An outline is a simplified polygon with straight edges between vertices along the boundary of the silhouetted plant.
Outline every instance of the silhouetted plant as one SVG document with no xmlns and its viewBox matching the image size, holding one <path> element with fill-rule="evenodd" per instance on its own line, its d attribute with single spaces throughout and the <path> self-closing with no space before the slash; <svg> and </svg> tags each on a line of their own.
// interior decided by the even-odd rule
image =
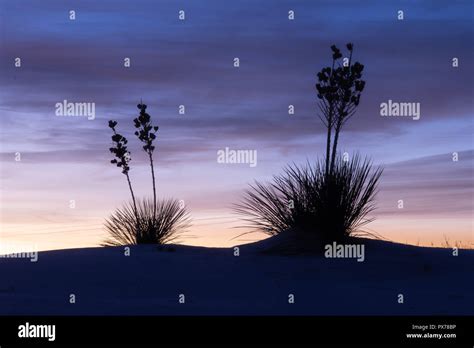
<svg viewBox="0 0 474 348">
<path fill-rule="evenodd" d="M 147 105 L 141 103 L 136 106 L 140 109 L 140 113 L 139 117 L 133 120 L 134 125 L 137 130 L 135 134 L 143 144 L 144 142 L 143 149 L 147 154 L 149 158 L 151 170 L 153 187 L 153 211 L 155 216 L 157 206 L 156 189 L 155 182 L 155 178 L 153 158 L 153 154 L 155 147 L 152 142 L 157 138 L 155 134 L 160 127 L 151 125 L 151 117 L 146 111 Z"/>
<path fill-rule="evenodd" d="M 319 72 L 316 87 L 319 100 L 320 118 L 327 129 L 326 154 L 325 159 L 318 161 L 313 165 L 300 166 L 294 165 L 286 167 L 282 175 L 275 176 L 270 184 L 262 184 L 257 182 L 246 191 L 243 201 L 235 207 L 236 212 L 245 216 L 248 226 L 271 235 L 275 235 L 285 231 L 293 232 L 293 236 L 314 236 L 311 241 L 315 240 L 319 247 L 331 241 L 345 241 L 349 237 L 368 232 L 361 231 L 361 227 L 372 220 L 366 217 L 374 208 L 374 200 L 377 190 L 377 185 L 382 173 L 381 166 L 373 170 L 370 161 L 366 159 L 362 161 L 357 154 L 351 161 L 337 155 L 337 149 L 341 128 L 353 116 L 360 101 L 361 94 L 366 83 L 361 79 L 364 66 L 358 62 L 352 63 L 353 46 L 350 42 L 346 47 L 350 53 L 346 63 L 341 65 L 342 53 L 335 45 L 331 46 L 332 54 L 332 64 Z"/>
<path fill-rule="evenodd" d="M 127 144 L 128 143 L 127 139 L 116 131 L 117 121 L 110 120 L 108 124 L 112 130 L 113 134 L 111 138 L 114 144 L 114 147 L 109 148 L 110 152 L 114 154 L 115 158 L 111 160 L 111 163 L 122 169 L 122 173 L 126 176 L 129 188 L 131 193 L 135 216 L 137 216 L 137 211 L 136 202 L 130 179 L 129 174 L 130 167 L 129 166 L 129 162 L 131 159 L 130 152 L 128 151 Z"/>
<path fill-rule="evenodd" d="M 352 56 L 354 47 L 352 43 L 345 45 L 349 52 L 348 60 L 346 65 L 340 63 L 342 55 L 339 49 L 334 45 L 331 46 L 332 54 L 332 66 L 323 68 L 317 75 L 319 81 L 316 85 L 317 95 L 320 100 L 319 104 L 319 108 L 321 112 L 319 116 L 327 129 L 326 160 L 326 173 L 329 175 L 334 167 L 339 135 L 343 125 L 353 116 L 360 101 L 361 94 L 365 86 L 365 81 L 361 80 L 364 66 L 358 62 L 352 63 Z M 332 150 L 331 149 L 332 132 L 334 129 L 334 136 Z"/>
<path fill-rule="evenodd" d="M 126 204 L 122 209 L 118 209 L 106 222 L 105 227 L 108 232 L 110 237 L 104 241 L 103 246 L 114 246 L 144 244 L 157 244 L 159 245 L 177 241 L 181 234 L 190 225 L 190 218 L 189 213 L 185 207 L 181 205 L 179 201 L 174 199 L 158 201 L 156 210 L 155 202 L 148 200 L 138 201 L 137 219 L 135 219 L 134 208 L 133 204 Z"/>
<path fill-rule="evenodd" d="M 109 237 L 102 245 L 111 246 L 137 244 L 163 244 L 175 241 L 190 223 L 190 217 L 187 209 L 174 199 L 157 201 L 156 192 L 153 157 L 155 134 L 158 130 L 158 126 L 152 126 L 150 116 L 146 112 L 146 105 L 141 103 L 137 106 L 140 110 L 140 116 L 134 120 L 136 130 L 135 134 L 143 144 L 143 150 L 149 155 L 153 184 L 153 200 L 144 200 L 137 202 L 130 182 L 129 169 L 130 153 L 127 148 L 127 139 L 116 131 L 117 121 L 109 121 L 109 126 L 113 131 L 112 140 L 116 146 L 109 148 L 116 158 L 110 161 L 122 169 L 122 173 L 126 176 L 132 196 L 132 202 L 124 205 L 121 209 L 117 209 L 106 221 L 105 228 L 109 233 Z"/>
</svg>

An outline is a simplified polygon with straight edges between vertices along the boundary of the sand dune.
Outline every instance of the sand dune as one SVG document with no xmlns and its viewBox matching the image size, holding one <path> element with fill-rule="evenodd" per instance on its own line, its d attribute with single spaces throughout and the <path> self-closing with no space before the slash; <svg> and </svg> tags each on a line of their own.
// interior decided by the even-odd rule
<svg viewBox="0 0 474 348">
<path fill-rule="evenodd" d="M 209 248 L 174 245 L 159 251 L 156 246 L 132 246 L 130 256 L 125 256 L 123 247 L 74 249 L 39 252 L 37 263 L 25 259 L 0 259 L 0 315 L 103 315 L 297 315 L 449 315 L 474 313 L 474 250 L 460 250 L 457 257 L 452 256 L 452 249 L 416 247 L 380 241 L 360 239 L 366 247 L 364 263 L 352 259 L 328 259 L 318 255 L 285 256 L 261 254 L 261 250 L 271 245 L 276 239 L 240 246 L 240 256 L 234 256 L 234 248 Z M 404 294 L 404 304 L 397 303 L 398 294 Z M 76 303 L 69 303 L 70 294 L 74 294 Z M 290 294 L 294 295 L 294 303 L 287 302 Z M 180 295 L 184 295 L 184 303 L 179 303 Z"/>
</svg>

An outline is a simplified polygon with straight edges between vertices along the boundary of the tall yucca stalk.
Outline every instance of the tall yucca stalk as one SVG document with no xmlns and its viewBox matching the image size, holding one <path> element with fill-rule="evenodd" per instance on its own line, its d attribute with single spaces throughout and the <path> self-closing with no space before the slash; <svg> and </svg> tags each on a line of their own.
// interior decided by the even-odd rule
<svg viewBox="0 0 474 348">
<path fill-rule="evenodd" d="M 116 131 L 117 121 L 110 120 L 108 124 L 112 130 L 113 134 L 111 138 L 114 144 L 114 147 L 109 148 L 110 152 L 114 154 L 115 158 L 111 160 L 111 163 L 122 169 L 122 172 L 126 177 L 130 191 L 131 193 L 134 211 L 134 214 L 137 220 L 137 210 L 136 201 L 134 193 L 129 175 L 129 169 L 130 171 L 129 163 L 131 159 L 130 152 L 128 151 L 127 144 L 128 143 L 127 139 Z"/>
<path fill-rule="evenodd" d="M 316 84 L 317 96 L 319 99 L 320 118 L 327 129 L 326 156 L 325 173 L 330 175 L 335 165 L 339 137 L 342 127 L 355 113 L 360 101 L 361 94 L 365 86 L 365 81 L 362 80 L 362 74 L 364 66 L 358 62 L 352 63 L 353 51 L 354 47 L 352 43 L 348 43 L 346 47 L 349 52 L 349 56 L 347 59 L 347 64 L 341 64 L 342 53 L 335 45 L 331 45 L 332 55 L 332 66 L 323 68 L 318 74 L 318 83 Z"/>
<path fill-rule="evenodd" d="M 155 132 L 156 133 L 160 127 L 151 125 L 151 119 L 150 115 L 146 111 L 147 106 L 141 102 L 136 106 L 140 109 L 140 113 L 139 117 L 133 120 L 134 125 L 137 130 L 135 134 L 143 144 L 144 142 L 143 149 L 147 154 L 149 158 L 152 178 L 153 192 L 153 215 L 155 218 L 157 206 L 157 201 L 156 188 L 154 167 L 153 158 L 153 153 L 155 149 L 153 142 L 156 138 Z"/>
</svg>

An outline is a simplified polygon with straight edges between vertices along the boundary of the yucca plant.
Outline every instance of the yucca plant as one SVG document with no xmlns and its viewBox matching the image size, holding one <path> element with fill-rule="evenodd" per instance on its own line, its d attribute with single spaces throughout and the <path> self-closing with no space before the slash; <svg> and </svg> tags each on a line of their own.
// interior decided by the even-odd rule
<svg viewBox="0 0 474 348">
<path fill-rule="evenodd" d="M 349 237 L 363 233 L 360 228 L 372 220 L 367 216 L 374 208 L 374 200 L 382 171 L 380 167 L 373 169 L 370 160 L 361 160 L 358 154 L 349 161 L 345 161 L 343 157 L 336 152 L 342 127 L 355 113 L 360 101 L 361 94 L 365 87 L 365 81 L 361 79 L 364 66 L 358 62 L 353 63 L 353 44 L 349 43 L 345 46 L 349 52 L 348 59 L 341 64 L 342 53 L 335 45 L 331 45 L 332 55 L 331 65 L 323 68 L 317 75 L 318 79 L 316 86 L 320 118 L 327 130 L 326 153 L 324 160 L 320 160 L 313 164 L 309 163 L 305 166 L 292 165 L 285 168 L 284 173 L 274 177 L 272 183 L 264 184 L 257 182 L 246 191 L 243 201 L 235 207 L 237 213 L 245 216 L 245 220 L 257 230 L 273 235 L 286 231 L 293 234 L 301 243 L 318 243 L 312 248 L 317 248 L 331 241 L 346 241 Z"/>
<path fill-rule="evenodd" d="M 109 234 L 109 238 L 103 242 L 102 246 L 115 246 L 145 244 L 153 244 L 160 245 L 178 241 L 182 234 L 190 224 L 190 216 L 185 206 L 182 206 L 177 199 L 159 200 L 155 206 L 154 201 L 147 199 L 139 201 L 137 205 L 137 219 L 135 219 L 134 208 L 133 203 L 125 204 L 122 208 L 117 210 L 106 220 L 105 227 Z"/>
<path fill-rule="evenodd" d="M 105 246 L 112 246 L 142 244 L 164 244 L 176 241 L 190 224 L 190 216 L 185 206 L 175 199 L 171 199 L 158 201 L 156 193 L 155 176 L 153 158 L 155 134 L 158 130 L 159 126 L 152 126 L 150 116 L 146 111 L 147 106 L 141 102 L 137 106 L 140 110 L 140 116 L 133 120 L 136 130 L 135 134 L 143 144 L 143 149 L 147 154 L 149 158 L 152 176 L 153 200 L 145 199 L 140 201 L 136 200 L 129 176 L 130 153 L 127 147 L 128 140 L 116 131 L 117 121 L 109 120 L 109 126 L 113 132 L 112 139 L 114 146 L 109 149 L 116 156 L 111 162 L 122 169 L 122 173 L 126 176 L 132 197 L 132 201 L 114 212 L 105 223 L 105 228 L 110 237 L 101 244 Z"/>
</svg>

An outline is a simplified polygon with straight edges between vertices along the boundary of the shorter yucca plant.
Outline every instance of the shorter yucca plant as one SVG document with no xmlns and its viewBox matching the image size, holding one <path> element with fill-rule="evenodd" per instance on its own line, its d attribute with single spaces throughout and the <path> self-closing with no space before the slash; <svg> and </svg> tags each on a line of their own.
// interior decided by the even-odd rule
<svg viewBox="0 0 474 348">
<path fill-rule="evenodd" d="M 311 165 L 300 166 L 294 165 L 286 167 L 283 174 L 274 177 L 273 181 L 267 185 L 257 182 L 246 191 L 243 201 L 235 206 L 236 213 L 243 215 L 245 220 L 249 223 L 246 227 L 252 227 L 256 230 L 272 235 L 276 235 L 286 231 L 294 234 L 295 238 L 306 236 L 311 238 L 304 238 L 303 243 L 312 240 L 319 242 L 312 248 L 317 249 L 322 246 L 333 241 L 344 242 L 349 237 L 366 234 L 361 227 L 373 220 L 367 216 L 374 208 L 374 200 L 377 190 L 377 185 L 382 172 L 381 168 L 373 169 L 369 159 L 361 160 L 357 154 L 352 160 L 345 162 L 342 157 L 337 156 L 331 173 L 327 173 L 325 162 L 321 161 Z M 305 245 L 306 250 L 312 246 Z"/>
<path fill-rule="evenodd" d="M 159 245 L 176 242 L 190 224 L 190 216 L 185 206 L 175 199 L 162 200 L 157 202 L 155 211 L 154 201 L 145 199 L 137 202 L 136 217 L 133 203 L 127 203 L 122 208 L 117 210 L 106 220 L 105 227 L 109 234 L 109 238 L 103 242 L 102 246 L 115 246 L 145 244 L 155 244 Z"/>
</svg>

